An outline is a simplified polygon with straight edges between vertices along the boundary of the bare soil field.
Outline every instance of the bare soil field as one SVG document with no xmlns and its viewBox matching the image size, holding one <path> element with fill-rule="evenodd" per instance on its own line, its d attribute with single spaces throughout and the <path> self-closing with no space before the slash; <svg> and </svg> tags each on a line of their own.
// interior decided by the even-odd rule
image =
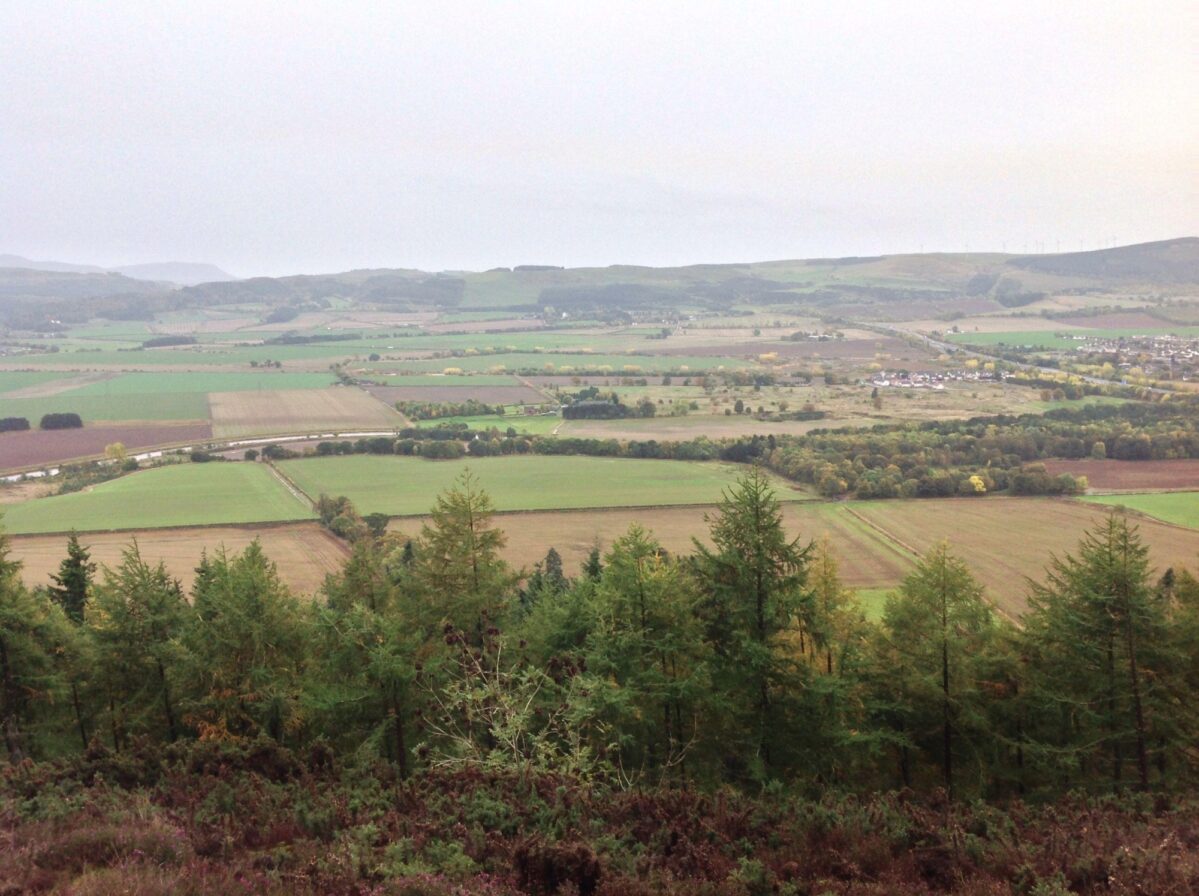
<svg viewBox="0 0 1199 896">
<path fill-rule="evenodd" d="M 402 426 L 407 422 L 398 412 L 359 389 L 344 386 L 331 388 L 267 391 L 215 392 L 209 396 L 215 436 L 222 438 L 235 438 L 245 436 L 359 429 L 387 429 Z"/>
<path fill-rule="evenodd" d="M 982 333 L 1019 331 L 1024 332 L 1052 332 L 1060 330 L 1072 330 L 1076 328 L 1060 320 L 1054 320 L 1036 316 L 1018 317 L 1011 314 L 997 314 L 962 318 L 956 318 L 952 320 L 933 318 L 908 321 L 903 324 L 904 329 L 922 333 L 934 331 L 946 332 L 956 325 L 962 333 L 978 332 Z"/>
<path fill-rule="evenodd" d="M 275 526 L 163 529 L 134 532 L 84 534 L 80 541 L 89 548 L 94 562 L 114 566 L 120 562 L 122 552 L 135 538 L 143 557 L 150 562 L 163 561 L 171 575 L 179 579 L 185 588 L 190 589 L 203 549 L 211 554 L 223 545 L 231 553 L 241 551 L 257 537 L 267 556 L 276 563 L 281 579 L 298 594 L 311 594 L 320 587 L 326 574 L 340 568 L 348 554 L 347 546 L 316 523 L 299 523 Z M 56 572 L 66 553 L 66 536 L 15 536 L 11 538 L 12 557 L 23 562 L 22 577 L 29 586 L 49 584 L 49 574 Z"/>
<path fill-rule="evenodd" d="M 15 470 L 102 455 L 106 446 L 115 442 L 121 442 L 129 452 L 167 445 L 189 444 L 210 439 L 214 431 L 209 423 L 184 423 L 149 425 L 89 425 L 79 429 L 41 431 L 33 430 L 0 434 L 0 470 Z"/>
<path fill-rule="evenodd" d="M 47 496 L 55 491 L 56 485 L 53 481 L 39 480 L 25 480 L 20 482 L 0 484 L 0 505 L 19 504 L 25 501 Z"/>
<path fill-rule="evenodd" d="M 472 399 L 491 404 L 540 404 L 546 401 L 545 397 L 536 390 L 521 385 L 505 386 L 471 386 L 469 378 L 463 376 L 461 385 L 431 386 L 372 386 L 366 388 L 375 398 L 391 407 L 398 401 L 437 402 L 461 402 Z"/>
<path fill-rule="evenodd" d="M 1119 329 L 1132 328 L 1158 329 L 1170 326 L 1167 322 L 1143 312 L 1130 311 L 1092 316 L 1082 315 L 1060 319 L 1059 323 L 1066 323 L 1080 328 L 1097 329 Z"/>
<path fill-rule="evenodd" d="M 1191 459 L 1140 461 L 1100 460 L 1084 459 L 1080 460 L 1049 460 L 1044 462 L 1047 470 L 1053 474 L 1068 473 L 1076 475 L 1086 475 L 1091 490 L 1138 491 L 1162 489 L 1199 489 L 1199 460 Z"/>
<path fill-rule="evenodd" d="M 985 497 L 987 498 L 864 502 L 844 505 L 864 520 L 888 535 L 895 543 L 923 553 L 945 538 L 987 588 L 989 598 L 1002 610 L 1016 616 L 1026 608 L 1026 577 L 1041 579 L 1051 555 L 1075 552 L 1083 531 L 1101 522 L 1107 512 L 1103 508 L 1067 499 Z M 1150 552 L 1150 559 L 1160 575 L 1167 567 L 1199 567 L 1199 531 L 1193 531 L 1138 517 L 1135 521 Z"/>
<path fill-rule="evenodd" d="M 292 320 L 283 324 L 275 323 L 257 323 L 244 329 L 248 332 L 258 331 L 305 330 L 318 328 L 343 329 L 382 329 L 412 327 L 433 321 L 437 315 L 433 312 L 393 313 L 389 312 L 310 312 L 301 314 Z"/>
<path fill-rule="evenodd" d="M 551 545 L 560 552 L 568 575 L 576 574 L 597 542 L 603 552 L 635 522 L 650 530 L 666 549 L 677 554 L 693 550 L 693 536 L 707 543 L 708 525 L 703 518 L 716 507 L 699 505 L 691 507 L 612 509 L 581 511 L 529 512 L 501 514 L 494 519 L 508 537 L 504 557 L 515 567 L 529 567 L 542 560 Z M 827 534 L 847 585 L 856 588 L 880 588 L 895 585 L 911 565 L 905 553 L 851 518 L 839 506 L 827 504 L 783 504 L 788 531 L 805 539 L 818 539 Z M 393 521 L 391 529 L 411 537 L 419 533 L 423 518 L 407 518 Z"/>
<path fill-rule="evenodd" d="M 900 357 L 925 358 L 928 354 L 897 338 L 880 336 L 872 339 L 831 339 L 826 341 L 812 340 L 777 342 L 726 343 L 702 346 L 671 346 L 667 339 L 660 349 L 646 348 L 647 353 L 662 355 L 687 355 L 707 357 L 756 357 L 762 354 L 771 353 L 777 354 L 780 359 L 820 359 L 829 360 L 872 359 L 879 353 Z"/>
<path fill-rule="evenodd" d="M 989 599 L 1002 611 L 1016 617 L 1027 607 L 1026 577 L 1040 579 L 1051 555 L 1075 551 L 1084 531 L 1104 519 L 1105 509 L 1068 499 L 989 498 L 965 499 L 785 504 L 783 510 L 789 533 L 806 541 L 828 536 L 846 586 L 865 589 L 896 588 L 916 558 L 946 538 L 986 588 Z M 651 530 L 668 551 L 692 551 L 692 537 L 706 540 L 708 528 L 703 516 L 715 509 L 709 505 L 681 508 L 613 509 L 499 514 L 495 521 L 509 539 L 504 553 L 510 564 L 532 568 L 552 545 L 562 555 L 568 574 L 576 574 L 595 543 L 605 550 L 635 522 Z M 1199 532 L 1140 518 L 1136 522 L 1159 574 L 1169 566 L 1199 568 Z M 419 532 L 421 518 L 408 518 L 393 521 L 391 529 L 412 536 Z"/>
<path fill-rule="evenodd" d="M 545 325 L 544 321 L 539 318 L 503 319 L 428 324 L 421 328 L 430 333 L 480 333 L 514 331 L 527 331 L 543 329 Z"/>
<path fill-rule="evenodd" d="M 148 330 L 155 335 L 221 334 L 234 332 L 253 326 L 258 323 L 258 319 L 249 317 L 213 319 L 198 321 L 191 320 L 153 323 Z"/>
</svg>

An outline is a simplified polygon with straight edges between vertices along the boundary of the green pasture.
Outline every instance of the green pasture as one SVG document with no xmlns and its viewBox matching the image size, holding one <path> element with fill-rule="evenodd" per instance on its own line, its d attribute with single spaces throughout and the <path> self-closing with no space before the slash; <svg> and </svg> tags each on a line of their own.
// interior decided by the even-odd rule
<svg viewBox="0 0 1199 896">
<path fill-rule="evenodd" d="M 12 391 L 26 388 L 57 380 L 65 380 L 70 378 L 71 374 L 49 371 L 0 371 L 0 395 Z"/>
<path fill-rule="evenodd" d="M 315 515 L 308 506 L 292 495 L 264 464 L 214 462 L 206 464 L 185 463 L 142 471 L 97 485 L 88 491 L 36 499 L 9 506 L 3 516 L 3 527 L 12 534 L 152 528 L 310 519 Z"/>
<path fill-rule="evenodd" d="M 1080 499 L 1088 502 L 1113 506 L 1122 506 L 1169 523 L 1199 529 L 1199 492 L 1165 492 L 1155 493 L 1104 495 L 1087 496 Z"/>
<path fill-rule="evenodd" d="M 336 382 L 336 377 L 325 373 L 273 372 L 224 373 L 216 371 L 192 373 L 132 373 L 93 383 L 64 394 L 71 396 L 86 395 L 143 395 L 251 391 L 293 390 L 328 387 Z"/>
<path fill-rule="evenodd" d="M 78 413 L 85 423 L 96 421 L 111 421 L 206 420 L 209 416 L 208 397 L 204 393 L 112 394 L 80 394 L 72 392 L 38 398 L 0 399 L 0 417 L 26 417 L 35 428 L 42 415 L 49 413 Z"/>
<path fill-rule="evenodd" d="M 859 608 L 867 619 L 877 623 L 882 619 L 887 599 L 894 593 L 896 589 L 884 588 L 870 588 L 868 589 L 858 589 L 854 592 Z"/>
<path fill-rule="evenodd" d="M 465 467 L 471 470 L 499 510 L 543 510 L 714 503 L 720 500 L 723 492 L 746 470 L 733 464 L 567 456 L 520 456 L 440 461 L 406 457 L 358 455 L 285 461 L 279 467 L 313 499 L 322 494 L 349 496 L 361 513 L 381 512 L 393 515 L 416 515 L 430 512 L 439 493 L 452 486 Z M 780 482 L 780 498 L 794 493 Z"/>
</svg>

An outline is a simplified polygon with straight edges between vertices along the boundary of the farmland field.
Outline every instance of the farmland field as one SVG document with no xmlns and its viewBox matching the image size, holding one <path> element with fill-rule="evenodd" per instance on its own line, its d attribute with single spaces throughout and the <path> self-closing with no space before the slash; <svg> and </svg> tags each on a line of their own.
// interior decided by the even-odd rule
<svg viewBox="0 0 1199 896">
<path fill-rule="evenodd" d="M 1131 461 L 1082 459 L 1084 460 L 1048 460 L 1043 462 L 1051 474 L 1067 473 L 1086 475 L 1090 489 L 1133 491 L 1163 489 L 1199 489 L 1199 460 L 1194 459 Z"/>
<path fill-rule="evenodd" d="M 209 396 L 215 437 L 234 438 L 257 435 L 336 431 L 350 429 L 392 429 L 404 425 L 405 419 L 392 408 L 354 387 L 332 387 L 324 389 L 214 393 Z"/>
<path fill-rule="evenodd" d="M 298 594 L 311 594 L 320 588 L 326 574 L 339 570 L 348 553 L 347 545 L 316 523 L 291 523 L 250 528 L 226 527 L 164 529 L 114 533 L 99 532 L 81 535 L 81 542 L 89 548 L 93 561 L 113 567 L 120 562 L 122 553 L 135 537 L 142 557 L 152 564 L 161 559 L 172 577 L 179 579 L 185 589 L 190 589 L 203 550 L 212 554 L 223 546 L 231 553 L 242 551 L 255 539 L 259 540 L 267 556 L 276 563 L 281 579 Z M 23 561 L 22 578 L 31 587 L 47 584 L 65 555 L 66 536 L 60 535 L 12 536 L 11 558 Z"/>
<path fill-rule="evenodd" d="M 132 529 L 300 520 L 313 518 L 313 510 L 294 495 L 265 465 L 249 463 L 228 464 L 215 462 L 207 464 L 185 463 L 151 469 L 108 481 L 81 492 L 43 498 L 7 506 L 3 520 L 4 529 L 14 534 Z"/>
<path fill-rule="evenodd" d="M 27 468 L 91 456 L 101 456 L 106 446 L 120 441 L 130 453 L 156 446 L 186 444 L 211 439 L 212 431 L 209 423 L 182 424 L 162 423 L 155 425 L 89 425 L 76 429 L 42 431 L 35 429 L 17 432 L 0 433 L 0 471 Z"/>
<path fill-rule="evenodd" d="M 208 397 L 202 392 L 188 392 L 139 394 L 128 393 L 108 394 L 80 394 L 75 390 L 41 397 L 11 398 L 0 399 L 0 417 L 14 416 L 28 418 L 34 427 L 45 413 L 78 413 L 85 423 L 96 421 L 199 421 L 209 419 Z"/>
<path fill-rule="evenodd" d="M 827 536 L 846 586 L 876 592 L 870 596 L 881 612 L 881 591 L 896 587 L 911 568 L 918 552 L 927 551 L 945 537 L 987 589 L 988 596 L 1001 610 L 1014 615 L 1025 610 L 1027 596 L 1026 577 L 1039 578 L 1052 553 L 1074 552 L 1084 531 L 1103 519 L 1103 511 L 1074 501 L 1037 498 L 984 498 L 834 503 L 813 502 L 784 504 L 784 518 L 788 533 L 806 540 Z M 528 566 L 542 559 L 551 545 L 560 552 L 569 573 L 576 573 L 595 543 L 605 548 L 635 522 L 647 527 L 672 553 L 692 550 L 692 537 L 705 541 L 708 528 L 703 516 L 714 509 L 710 506 L 625 508 L 501 514 L 495 521 L 508 537 L 505 555 L 513 564 Z M 1137 524 L 1159 572 L 1169 566 L 1193 565 L 1199 552 L 1199 534 L 1143 519 Z M 412 536 L 419 530 L 420 519 L 393 520 L 390 528 Z M 1019 531 L 1011 527 L 1011 520 L 1021 520 Z"/>
<path fill-rule="evenodd" d="M 472 399 L 488 404 L 512 405 L 521 404 L 541 404 L 547 401 L 546 397 L 536 390 L 517 383 L 502 386 L 472 385 L 469 377 L 460 377 L 461 383 L 427 386 L 371 386 L 366 389 L 381 402 L 390 406 L 399 401 L 430 402 L 462 402 Z"/>
<path fill-rule="evenodd" d="M 536 434 L 540 435 L 551 434 L 563 424 L 561 417 L 556 414 L 541 414 L 527 415 L 520 413 L 510 413 L 503 416 L 492 415 L 443 417 L 412 422 L 418 428 L 431 428 L 455 424 L 465 425 L 473 430 L 488 430 L 496 427 L 502 432 L 510 428 L 521 434 Z"/>
<path fill-rule="evenodd" d="M 459 462 L 388 456 L 354 456 L 284 461 L 278 466 L 314 500 L 320 493 L 350 497 L 361 513 L 381 512 L 391 515 L 417 515 L 429 512 L 438 494 L 452 485 L 464 468 L 469 467 L 499 510 L 529 510 L 710 503 L 720 499 L 722 493 L 745 469 L 728 464 L 561 456 L 521 456 L 473 459 Z M 780 495 L 794 499 L 807 498 L 780 480 L 776 481 Z"/>
<path fill-rule="evenodd" d="M 1081 500 L 1093 503 L 1111 506 L 1123 506 L 1129 509 L 1166 522 L 1181 526 L 1199 529 L 1199 492 L 1171 492 L 1167 493 L 1133 494 L 1124 494 L 1101 496 L 1089 496 Z M 1193 565 L 1199 557 L 1190 557 L 1189 561 Z M 1198 546 L 1195 553 L 1199 553 Z"/>
<path fill-rule="evenodd" d="M 1013 614 L 1023 611 L 1026 598 L 1025 577 L 1040 578 L 1051 556 L 1075 551 L 1082 532 L 1102 521 L 1106 509 L 1067 499 L 987 497 L 978 499 L 953 499 L 861 502 L 849 502 L 844 508 L 887 535 L 894 543 L 922 554 L 946 538 L 955 552 L 967 562 L 976 576 L 987 585 L 990 598 L 1002 609 Z M 1199 532 L 1193 533 L 1149 520 L 1139 520 L 1140 533 L 1151 550 L 1151 560 L 1159 572 L 1170 566 L 1193 565 L 1199 552 Z"/>
</svg>

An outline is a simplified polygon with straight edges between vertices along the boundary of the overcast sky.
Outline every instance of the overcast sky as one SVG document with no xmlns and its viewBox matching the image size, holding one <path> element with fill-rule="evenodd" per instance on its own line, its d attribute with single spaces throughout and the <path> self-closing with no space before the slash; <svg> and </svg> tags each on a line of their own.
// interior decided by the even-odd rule
<svg viewBox="0 0 1199 896">
<path fill-rule="evenodd" d="M 516 264 L 665 264 L 938 250 L 1064 250 L 1199 234 L 1199 2 L 813 3 L 516 2 L 468 3 L 53 2 L 0 0 L 0 253 L 99 264 L 178 260 L 211 261 L 241 276 L 383 267 L 474 269 Z"/>
</svg>

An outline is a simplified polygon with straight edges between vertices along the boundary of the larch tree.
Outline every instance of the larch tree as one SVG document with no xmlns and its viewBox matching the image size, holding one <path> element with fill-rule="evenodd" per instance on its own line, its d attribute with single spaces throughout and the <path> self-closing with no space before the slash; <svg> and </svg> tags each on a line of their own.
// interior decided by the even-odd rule
<svg viewBox="0 0 1199 896">
<path fill-rule="evenodd" d="M 517 580 L 516 576 L 499 555 L 506 542 L 504 533 L 493 525 L 494 505 L 471 472 L 466 469 L 453 486 L 438 496 L 429 522 L 423 525 L 415 549 L 411 578 L 428 623 L 447 623 L 466 634 L 476 643 L 481 643 L 485 631 L 499 621 Z"/>
<path fill-rule="evenodd" d="M 206 737 L 253 737 L 263 733 L 279 741 L 299 723 L 299 683 L 305 656 L 305 634 L 300 606 L 279 577 L 275 564 L 265 556 L 257 539 L 232 558 L 223 549 L 207 559 L 208 571 L 193 589 L 193 610 L 182 639 L 185 648 L 188 691 L 188 721 Z"/>
<path fill-rule="evenodd" d="M 1081 539 L 1076 554 L 1052 559 L 1044 582 L 1033 587 L 1025 626 L 1036 682 L 1035 700 L 1041 711 L 1040 741 L 1052 755 L 1077 759 L 1076 771 L 1084 771 L 1082 765 L 1105 755 L 1113 787 L 1122 786 L 1127 761 L 1132 760 L 1137 788 L 1149 787 L 1151 742 L 1156 741 L 1154 715 L 1172 663 L 1163 651 L 1170 644 L 1166 631 L 1168 599 L 1151 586 L 1147 547 L 1123 514 L 1113 513 Z"/>
<path fill-rule="evenodd" d="M 143 558 L 135 541 L 124 553 L 116 569 L 104 567 L 102 581 L 95 586 L 85 619 L 96 646 L 99 684 L 103 692 L 114 749 L 121 750 L 132 734 L 165 732 L 167 740 L 176 740 L 183 732 L 178 703 L 178 675 L 183 652 L 179 639 L 191 612 L 179 582 L 169 575 L 162 563 L 152 566 Z"/>
<path fill-rule="evenodd" d="M 985 736 L 984 693 L 981 686 L 986 677 L 994 625 L 992 611 L 965 563 L 951 553 L 944 541 L 922 556 L 887 602 L 882 622 L 878 675 L 879 691 L 899 707 L 890 716 L 902 751 L 915 746 L 935 756 L 940 766 L 942 783 L 951 798 L 955 792 L 955 759 L 965 745 Z"/>
<path fill-rule="evenodd" d="M 766 775 L 774 775 L 793 739 L 790 735 L 795 718 L 796 698 L 801 690 L 804 666 L 798 659 L 797 638 L 799 622 L 811 598 L 806 582 L 812 547 L 788 536 L 783 525 L 781 508 L 766 474 L 755 466 L 726 493 L 714 516 L 707 517 L 713 548 L 696 542 L 695 567 L 703 598 L 699 609 L 713 653 L 713 687 L 727 703 L 727 742 L 742 751 L 738 760 Z"/>
<path fill-rule="evenodd" d="M 618 732 L 616 760 L 628 776 L 651 773 L 677 777 L 682 773 L 684 760 L 697 736 L 703 699 L 707 692 L 706 646 L 696 613 L 698 594 L 693 580 L 681 563 L 670 558 L 649 532 L 635 524 L 611 545 L 595 595 L 596 624 L 585 647 L 589 700 L 596 715 L 607 723 L 606 730 Z"/>
</svg>

